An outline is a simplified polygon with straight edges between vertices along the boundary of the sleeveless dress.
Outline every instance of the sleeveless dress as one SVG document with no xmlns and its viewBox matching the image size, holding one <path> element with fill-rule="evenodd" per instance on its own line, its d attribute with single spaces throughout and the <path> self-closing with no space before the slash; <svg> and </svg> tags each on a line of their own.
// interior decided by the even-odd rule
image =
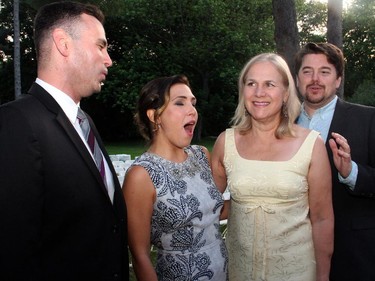
<svg viewBox="0 0 375 281">
<path fill-rule="evenodd" d="M 156 272 L 159 280 L 173 281 L 178 280 L 184 281 L 193 280 L 213 280 L 217 281 L 228 280 L 227 273 L 228 260 L 226 247 L 221 235 L 219 217 L 224 202 L 221 194 L 214 183 L 208 160 L 204 152 L 200 146 L 193 145 L 185 148 L 188 157 L 184 162 L 180 163 L 171 162 L 154 154 L 146 152 L 136 159 L 132 165 L 138 165 L 144 167 L 149 174 L 156 189 L 157 198 L 154 204 L 151 225 L 151 243 L 157 250 Z"/>
<path fill-rule="evenodd" d="M 224 164 L 226 170 L 231 199 L 231 207 L 228 220 L 226 241 L 229 259 L 229 280 L 234 281 L 265 280 L 270 281 L 310 281 L 315 280 L 316 268 L 311 225 L 309 217 L 308 190 L 307 176 L 314 144 L 319 133 L 315 131 L 310 132 L 296 154 L 289 161 L 268 161 L 246 160 L 239 155 L 235 145 L 234 129 L 226 129 Z"/>
</svg>

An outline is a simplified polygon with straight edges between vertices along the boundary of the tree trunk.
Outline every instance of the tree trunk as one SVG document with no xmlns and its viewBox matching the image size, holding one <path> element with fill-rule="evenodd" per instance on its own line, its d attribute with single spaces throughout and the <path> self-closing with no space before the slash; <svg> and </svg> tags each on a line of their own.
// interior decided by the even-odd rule
<svg viewBox="0 0 375 281">
<path fill-rule="evenodd" d="M 209 98 L 210 91 L 209 86 L 209 74 L 205 73 L 202 73 L 203 91 L 202 101 L 203 100 L 208 100 Z M 194 141 L 198 142 L 199 143 L 201 141 L 202 137 L 202 130 L 203 118 L 203 114 L 200 114 L 198 120 L 195 130 L 194 137 Z"/>
<path fill-rule="evenodd" d="M 343 48 L 342 14 L 343 8 L 343 0 L 328 0 L 328 9 L 327 32 L 327 41 L 337 46 L 342 50 Z M 344 86 L 343 88 L 344 82 L 344 75 L 343 75 L 341 84 L 338 90 L 338 96 L 343 98 Z"/>
<path fill-rule="evenodd" d="M 15 95 L 15 99 L 19 98 L 21 94 L 21 77 L 20 56 L 20 31 L 19 10 L 19 0 L 14 0 L 13 6 L 14 16 L 13 14 L 14 22 L 14 42 L 13 40 L 14 46 L 14 79 Z"/>
<path fill-rule="evenodd" d="M 285 58 L 294 77 L 294 57 L 299 48 L 299 41 L 296 12 L 295 5 L 295 0 L 272 0 L 273 10 L 273 14 L 275 25 L 275 30 L 274 37 L 275 39 L 277 52 Z"/>
</svg>

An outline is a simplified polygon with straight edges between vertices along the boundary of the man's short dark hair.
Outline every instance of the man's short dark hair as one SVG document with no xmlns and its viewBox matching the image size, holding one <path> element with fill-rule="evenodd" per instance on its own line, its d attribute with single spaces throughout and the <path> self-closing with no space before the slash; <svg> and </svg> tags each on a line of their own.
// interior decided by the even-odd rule
<svg viewBox="0 0 375 281">
<path fill-rule="evenodd" d="M 310 42 L 301 48 L 297 53 L 295 57 L 295 74 L 299 74 L 298 73 L 302 64 L 303 56 L 310 54 L 322 54 L 326 56 L 328 62 L 332 64 L 335 68 L 337 73 L 337 78 L 343 76 L 344 68 L 345 63 L 343 53 L 340 48 L 330 43 L 314 43 Z"/>
<path fill-rule="evenodd" d="M 94 17 L 103 24 L 105 18 L 103 12 L 96 6 L 89 4 L 80 3 L 78 2 L 64 1 L 62 2 L 56 2 L 45 5 L 40 8 L 34 20 L 34 41 L 37 57 L 38 58 L 40 54 L 44 40 L 48 37 L 50 32 L 57 27 L 60 27 L 71 30 L 65 30 L 68 32 L 73 32 L 74 28 L 74 24 L 79 20 L 82 14 L 87 14 Z"/>
</svg>

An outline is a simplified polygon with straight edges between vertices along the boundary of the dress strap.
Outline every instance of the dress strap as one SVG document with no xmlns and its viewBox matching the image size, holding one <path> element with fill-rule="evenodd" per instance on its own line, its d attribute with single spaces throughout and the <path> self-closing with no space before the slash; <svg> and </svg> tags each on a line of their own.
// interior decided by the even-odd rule
<svg viewBox="0 0 375 281">
<path fill-rule="evenodd" d="M 230 129 L 226 129 L 225 134 L 224 154 L 224 163 L 230 163 L 232 159 L 233 156 L 235 155 L 236 151 L 235 143 L 234 130 L 233 128 L 228 128 Z"/>
<path fill-rule="evenodd" d="M 320 133 L 314 130 L 311 130 L 307 136 L 299 149 L 293 158 L 294 160 L 298 159 L 305 158 L 311 159 L 312 155 L 313 148 L 316 141 L 316 140 L 320 134 Z"/>
</svg>

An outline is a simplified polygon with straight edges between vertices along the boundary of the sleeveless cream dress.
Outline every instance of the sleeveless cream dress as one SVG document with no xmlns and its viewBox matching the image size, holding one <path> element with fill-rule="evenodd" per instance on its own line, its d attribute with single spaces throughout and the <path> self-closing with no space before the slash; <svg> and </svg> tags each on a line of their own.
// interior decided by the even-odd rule
<svg viewBox="0 0 375 281">
<path fill-rule="evenodd" d="M 270 281 L 281 281 L 285 280 L 306 281 L 315 280 L 315 260 L 312 236 L 311 223 L 309 217 L 308 190 L 307 176 L 314 144 L 319 133 L 315 131 L 310 132 L 296 154 L 289 161 L 268 161 L 246 160 L 239 155 L 235 145 L 233 129 L 226 129 L 224 162 L 231 198 L 231 205 L 226 240 L 229 257 L 229 281 L 265 280 Z"/>
</svg>

